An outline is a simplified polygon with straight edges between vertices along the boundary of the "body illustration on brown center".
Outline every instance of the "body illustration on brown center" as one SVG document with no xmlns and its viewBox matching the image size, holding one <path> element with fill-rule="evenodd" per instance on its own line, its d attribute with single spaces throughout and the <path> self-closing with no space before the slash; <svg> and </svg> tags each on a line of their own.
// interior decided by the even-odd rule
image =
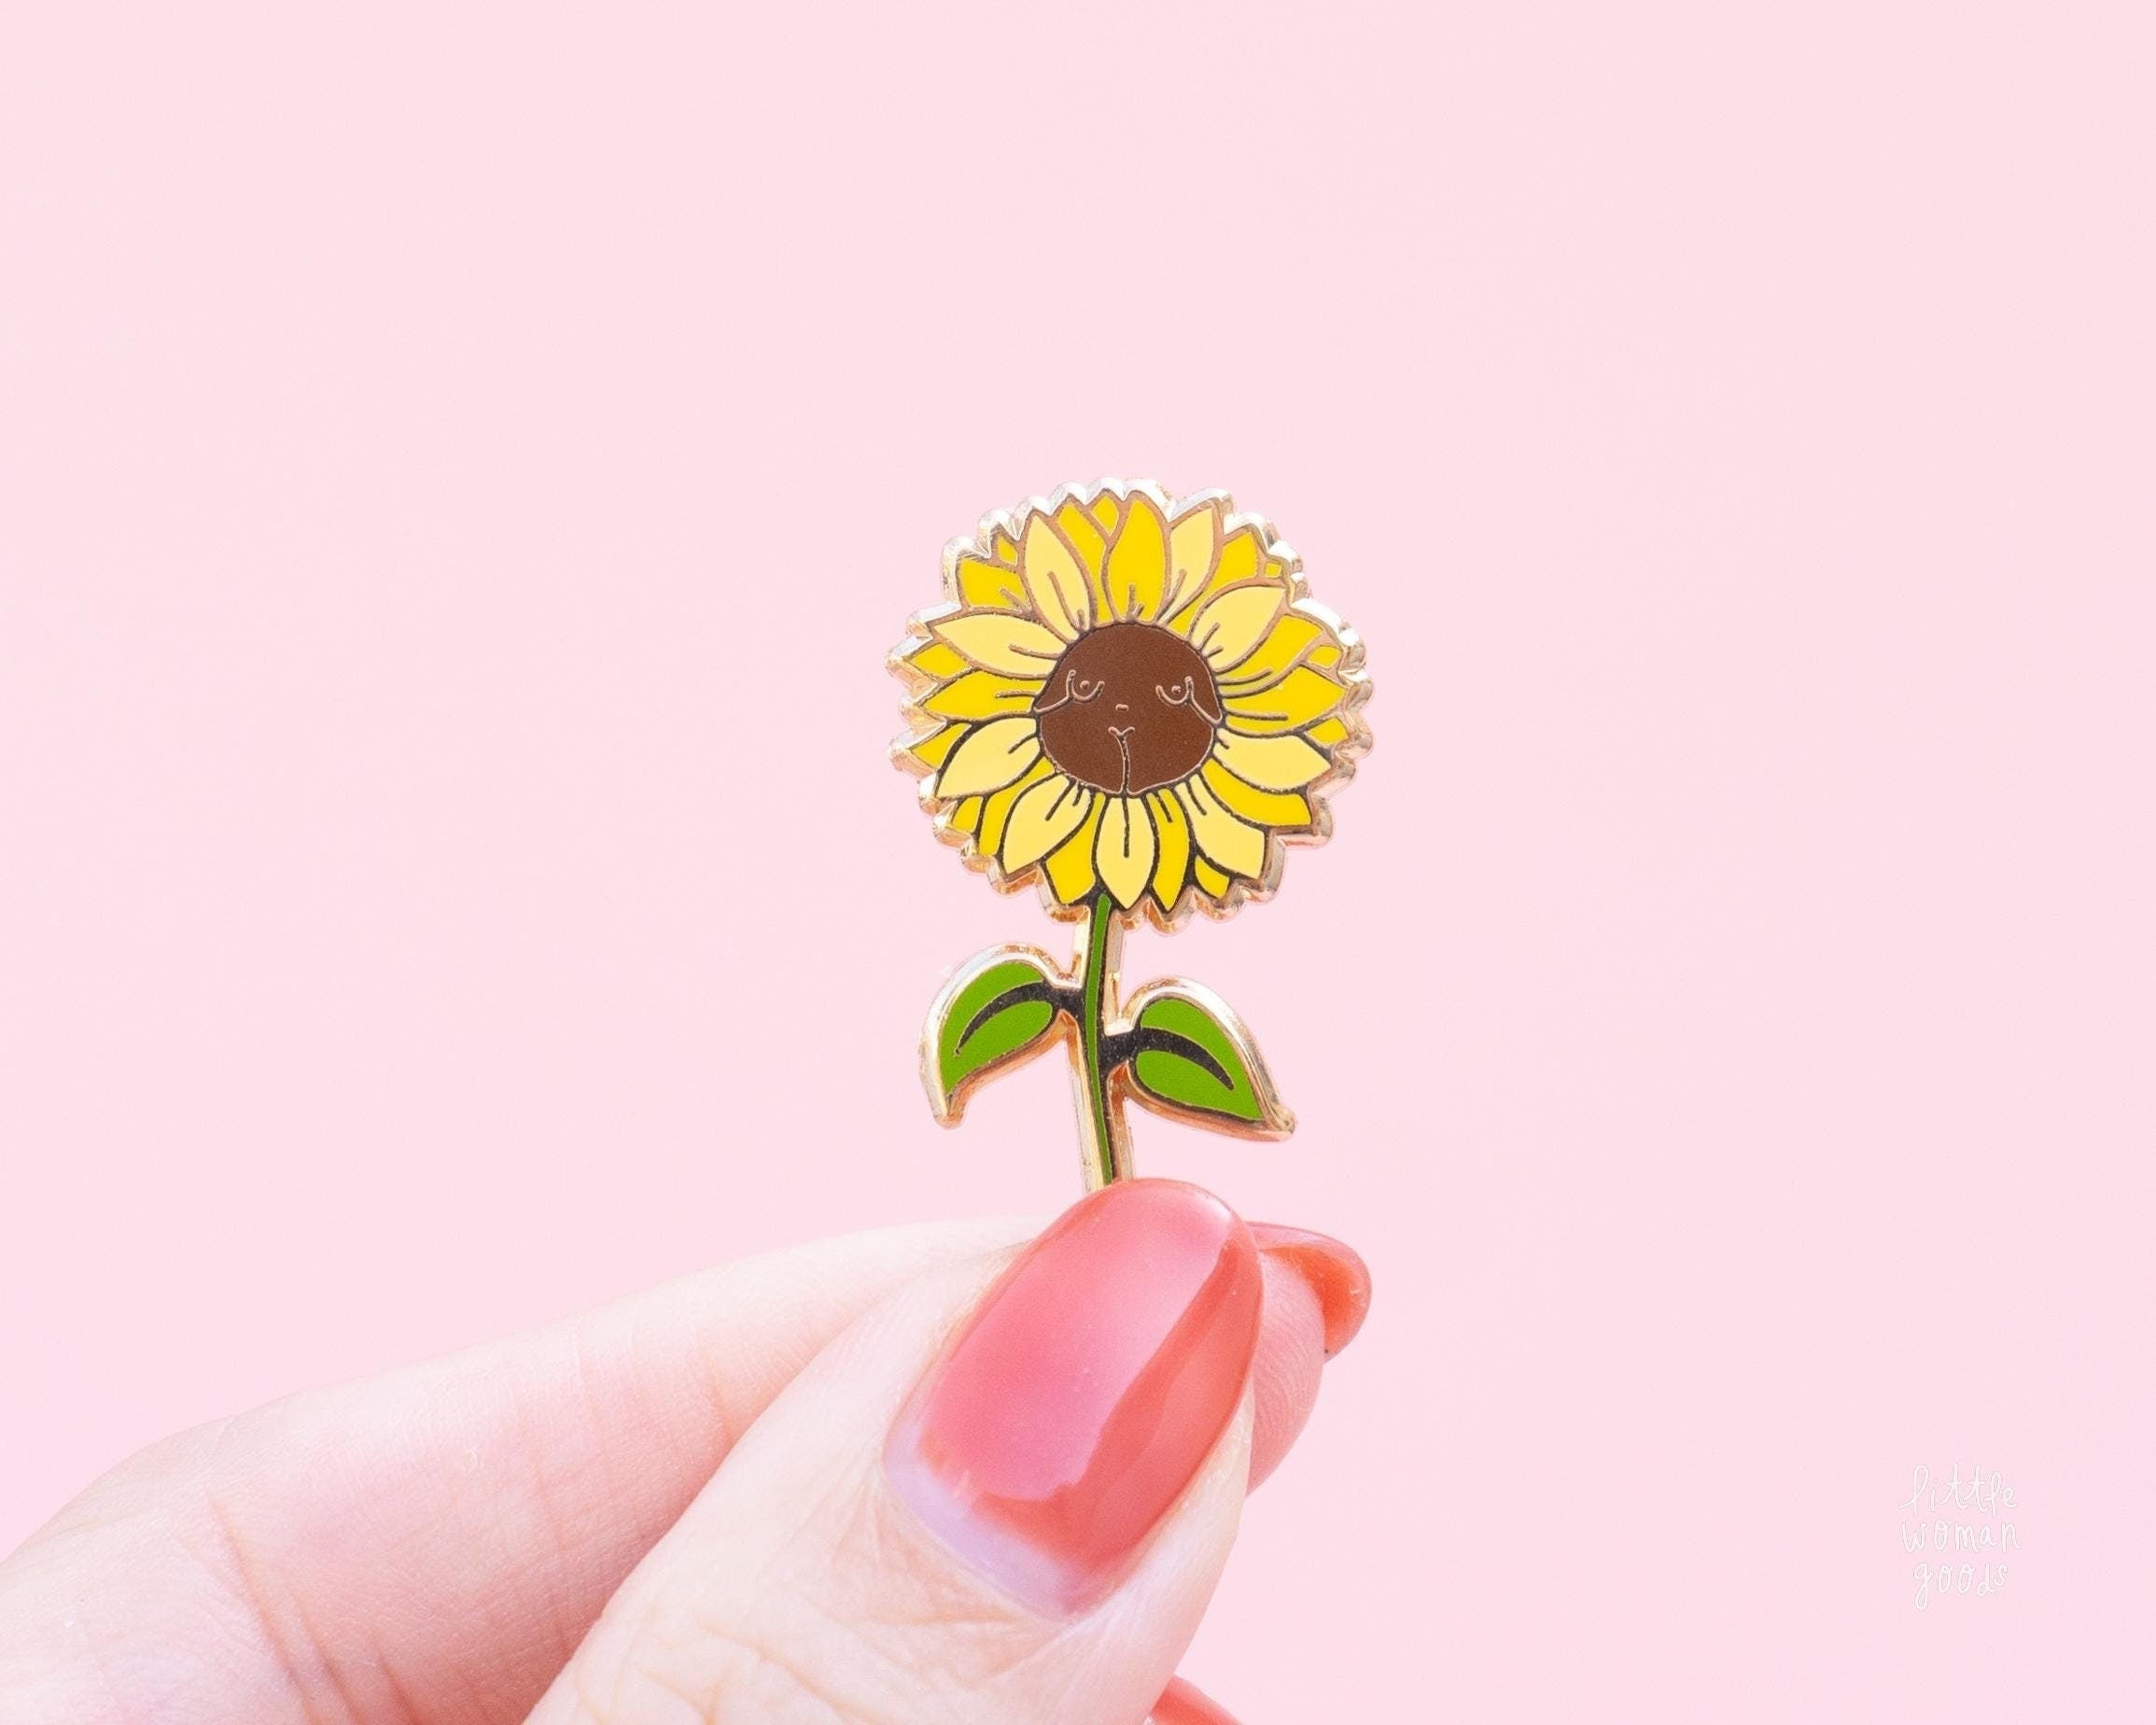
<svg viewBox="0 0 2156 1725">
<path fill-rule="evenodd" d="M 1178 635 L 1152 624 L 1124 621 L 1084 633 L 1061 656 L 1030 709 L 1038 718 L 1041 745 L 1054 765 L 1076 780 L 1106 792 L 1134 795 L 1178 782 L 1198 768 L 1209 756 L 1224 709 L 1213 673 L 1199 652 Z"/>
</svg>

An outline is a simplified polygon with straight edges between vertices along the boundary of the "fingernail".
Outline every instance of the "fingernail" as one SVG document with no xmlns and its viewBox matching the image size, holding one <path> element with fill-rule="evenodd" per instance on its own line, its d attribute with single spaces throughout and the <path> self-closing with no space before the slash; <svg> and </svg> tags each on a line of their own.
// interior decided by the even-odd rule
<svg viewBox="0 0 2156 1725">
<path fill-rule="evenodd" d="M 1339 1241 L 1321 1233 L 1271 1224 L 1250 1224 L 1251 1235 L 1261 1251 L 1291 1265 L 1313 1289 L 1323 1311 L 1324 1351 L 1328 1359 L 1345 1348 L 1361 1327 L 1369 1309 L 1371 1287 L 1367 1268 L 1358 1254 Z"/>
<path fill-rule="evenodd" d="M 1076 1204 L 1039 1237 L 986 1296 L 975 1315 L 914 1394 L 886 1445 L 885 1469 L 899 1497 L 967 1564 L 1039 1611 L 1082 1611 L 1111 1589 L 1218 1441 L 1239 1402 L 1254 1352 L 1262 1301 L 1262 1270 L 1247 1227 L 1217 1198 L 1179 1181 L 1139 1180 L 1115 1183 Z"/>
<path fill-rule="evenodd" d="M 1215 1703 L 1183 1679 L 1173 1678 L 1149 1716 L 1148 1725 L 1236 1725 L 1236 1721 Z"/>
</svg>

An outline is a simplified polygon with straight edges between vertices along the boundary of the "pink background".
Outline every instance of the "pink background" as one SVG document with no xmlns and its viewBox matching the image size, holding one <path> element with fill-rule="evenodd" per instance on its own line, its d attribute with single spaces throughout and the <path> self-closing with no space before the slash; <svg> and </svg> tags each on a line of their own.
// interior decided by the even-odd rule
<svg viewBox="0 0 2156 1725">
<path fill-rule="evenodd" d="M 1140 1121 L 1141 1166 L 1211 1183 L 1251 1214 L 1338 1231 L 1372 1260 L 1379 1301 L 1290 1466 L 1262 1494 L 1189 1673 L 1248 1718 L 2145 1719 L 2156 1678 L 2152 1353 L 2156 987 L 2156 10 L 2025 6 L 902 8 L 57 7 L 11 15 L 0 66 L 0 1546 L 138 1442 L 286 1389 L 450 1347 L 763 1245 L 904 1218 L 1059 1206 L 1075 1189 L 1064 1076 L 1045 1064 L 987 1091 L 959 1132 L 932 1127 L 912 1067 L 918 1017 L 946 964 L 1043 925 L 939 850 L 884 753 L 898 698 L 882 654 L 934 587 L 944 539 L 1028 492 L 1105 471 L 1233 490 L 1276 520 L 1371 646 L 1378 750 L 1275 905 L 1129 950 L 1129 976 L 1186 970 L 1242 1007 L 1304 1124 L 1292 1145 L 1255 1147 Z M 2023 1542 L 2004 1592 L 1915 1610 L 1897 1529 L 1912 1466 L 1980 1463 L 2016 1488 Z"/>
</svg>

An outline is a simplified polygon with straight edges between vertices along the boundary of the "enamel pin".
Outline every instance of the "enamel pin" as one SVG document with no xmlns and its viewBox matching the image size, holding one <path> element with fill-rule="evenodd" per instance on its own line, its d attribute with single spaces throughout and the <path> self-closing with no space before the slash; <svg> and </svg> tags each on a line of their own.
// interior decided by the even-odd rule
<svg viewBox="0 0 2156 1725">
<path fill-rule="evenodd" d="M 1029 946 L 990 947 L 959 967 L 934 1000 L 922 1038 L 921 1073 L 936 1118 L 954 1126 L 973 1087 L 1062 1042 L 1071 1058 L 1087 1187 L 1131 1174 L 1125 1100 L 1171 1117 L 1252 1137 L 1282 1138 L 1294 1125 L 1241 1019 L 1211 989 L 1180 977 L 1150 981 L 1123 1000 L 1117 976 L 1122 934 L 1142 919 L 1169 933 L 1197 910 L 1219 919 L 1277 890 L 1287 844 L 1322 844 L 1331 829 L 1324 793 L 1348 778 L 1371 739 L 1360 714 L 1371 692 L 1360 642 L 1335 614 L 1307 597 L 1298 558 L 1261 517 L 1237 512 L 1225 492 L 1170 500 L 1154 484 L 1103 481 L 992 514 L 945 550 L 945 601 L 916 615 L 890 663 L 906 686 L 908 732 L 894 747 L 939 834 L 1003 891 L 1037 884 L 1049 915 L 1080 926 L 1070 967 Z"/>
</svg>

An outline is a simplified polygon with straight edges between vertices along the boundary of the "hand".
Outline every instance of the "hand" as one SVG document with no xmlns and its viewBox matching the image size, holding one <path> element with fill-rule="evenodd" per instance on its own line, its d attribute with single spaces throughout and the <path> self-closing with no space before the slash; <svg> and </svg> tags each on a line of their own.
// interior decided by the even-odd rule
<svg viewBox="0 0 2156 1725">
<path fill-rule="evenodd" d="M 0 1567 L 0 1709 L 13 1725 L 88 1721 L 482 1721 L 666 1725 L 679 1720 L 1073 1721 L 1171 1725 L 1226 1718 L 1171 1675 L 1224 1566 L 1245 1492 L 1276 1465 L 1311 1409 L 1323 1358 L 1351 1337 L 1368 1297 L 1361 1261 L 1323 1237 L 1245 1227 L 1214 1198 L 1176 1182 L 1136 1180 L 1087 1198 L 1024 1248 L 1025 1226 L 967 1223 L 878 1232 L 735 1264 L 537 1332 L 367 1381 L 301 1395 L 155 1445 L 95 1483 Z"/>
</svg>

